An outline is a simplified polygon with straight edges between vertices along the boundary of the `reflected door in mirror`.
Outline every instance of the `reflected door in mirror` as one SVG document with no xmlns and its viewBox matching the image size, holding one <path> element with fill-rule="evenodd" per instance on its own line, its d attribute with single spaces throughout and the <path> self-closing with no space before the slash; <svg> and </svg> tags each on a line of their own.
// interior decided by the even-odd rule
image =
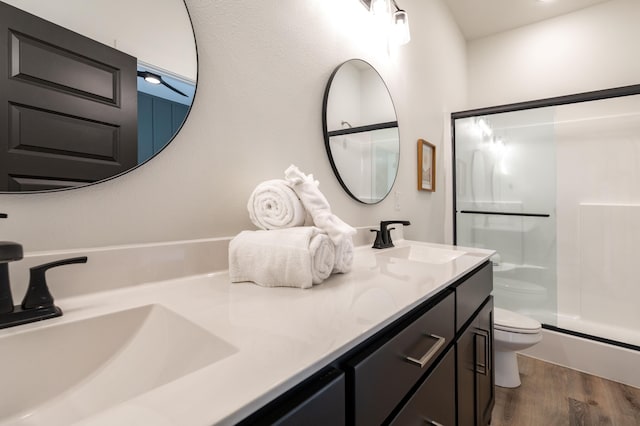
<svg viewBox="0 0 640 426">
<path fill-rule="evenodd" d="M 97 181 L 123 172 L 137 164 L 137 113 L 136 58 L 0 2 L 0 54 L 6 66 L 0 72 L 0 117 L 3 144 L 0 154 L 0 191 L 27 191 L 75 186 Z"/>
<path fill-rule="evenodd" d="M 197 77 L 197 54 L 191 20 L 184 0 L 164 0 L 153 4 L 152 19 L 146 2 L 130 2 L 126 0 L 0 0 L 0 64 L 0 148 L 0 173 L 0 191 L 36 192 L 73 188 L 103 181 L 121 175 L 147 161 L 171 141 L 181 128 L 193 102 Z M 73 35 L 87 42 L 68 42 L 65 35 Z M 158 77 L 157 84 L 145 78 L 151 74 Z M 110 57 L 125 57 L 126 66 Z M 137 133 L 137 143 L 130 143 Z"/>
</svg>

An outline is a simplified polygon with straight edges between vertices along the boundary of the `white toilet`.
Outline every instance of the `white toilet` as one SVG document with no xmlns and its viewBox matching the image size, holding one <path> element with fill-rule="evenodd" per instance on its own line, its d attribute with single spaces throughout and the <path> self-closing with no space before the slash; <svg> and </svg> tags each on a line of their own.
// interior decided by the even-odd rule
<svg viewBox="0 0 640 426">
<path fill-rule="evenodd" d="M 542 340 L 541 325 L 537 320 L 514 312 L 496 307 L 494 310 L 494 338 L 495 360 L 495 384 L 500 387 L 513 388 L 517 387 L 521 384 L 517 362 L 516 351 L 520 351 L 525 349 L 534 345 Z"/>
</svg>

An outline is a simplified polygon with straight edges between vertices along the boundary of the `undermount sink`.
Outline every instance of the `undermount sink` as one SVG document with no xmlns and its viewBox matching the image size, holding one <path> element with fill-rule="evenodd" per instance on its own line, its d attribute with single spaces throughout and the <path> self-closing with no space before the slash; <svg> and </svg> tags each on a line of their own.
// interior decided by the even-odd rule
<svg viewBox="0 0 640 426">
<path fill-rule="evenodd" d="M 380 256 L 403 259 L 433 264 L 442 264 L 450 262 L 463 255 L 467 254 L 467 252 L 460 250 L 455 250 L 445 249 L 423 245 L 412 245 L 404 247 L 399 247 L 383 251 L 377 254 Z"/>
<path fill-rule="evenodd" d="M 0 424 L 24 425 L 43 424 L 67 425 L 170 382 L 229 356 L 237 351 L 235 347 L 161 305 L 149 305 L 64 324 L 42 327 L 0 337 L 0 374 L 3 391 L 0 400 Z"/>
</svg>

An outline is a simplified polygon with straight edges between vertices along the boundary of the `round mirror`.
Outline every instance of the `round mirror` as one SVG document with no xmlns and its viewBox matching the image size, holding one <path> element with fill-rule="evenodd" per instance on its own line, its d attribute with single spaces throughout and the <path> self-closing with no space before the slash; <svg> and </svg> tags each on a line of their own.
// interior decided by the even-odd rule
<svg viewBox="0 0 640 426">
<path fill-rule="evenodd" d="M 333 171 L 345 191 L 354 199 L 365 204 L 374 204 L 383 200 L 391 190 L 397 174 L 399 159 L 399 130 L 394 106 L 389 92 L 379 73 L 367 62 L 357 59 L 352 59 L 342 64 L 332 73 L 325 91 L 323 107 L 323 118 L 325 145 Z"/>
<path fill-rule="evenodd" d="M 186 119 L 194 97 L 197 77 L 197 56 L 194 36 L 189 15 L 183 0 L 150 1 L 102 0 L 2 0 L 0 4 L 0 55 L 5 66 L 0 67 L 0 192 L 27 192 L 65 189 L 96 183 L 127 172 L 150 159 L 171 141 Z"/>
</svg>

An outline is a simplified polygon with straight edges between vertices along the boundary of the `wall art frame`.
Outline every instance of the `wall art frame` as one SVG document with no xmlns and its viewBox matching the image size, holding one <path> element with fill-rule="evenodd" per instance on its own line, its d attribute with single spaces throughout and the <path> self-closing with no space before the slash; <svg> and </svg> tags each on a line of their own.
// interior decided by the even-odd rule
<svg viewBox="0 0 640 426">
<path fill-rule="evenodd" d="M 433 192 L 436 190 L 436 146 L 423 139 L 418 139 L 417 156 L 418 162 L 417 166 L 418 172 L 418 190 Z"/>
</svg>

